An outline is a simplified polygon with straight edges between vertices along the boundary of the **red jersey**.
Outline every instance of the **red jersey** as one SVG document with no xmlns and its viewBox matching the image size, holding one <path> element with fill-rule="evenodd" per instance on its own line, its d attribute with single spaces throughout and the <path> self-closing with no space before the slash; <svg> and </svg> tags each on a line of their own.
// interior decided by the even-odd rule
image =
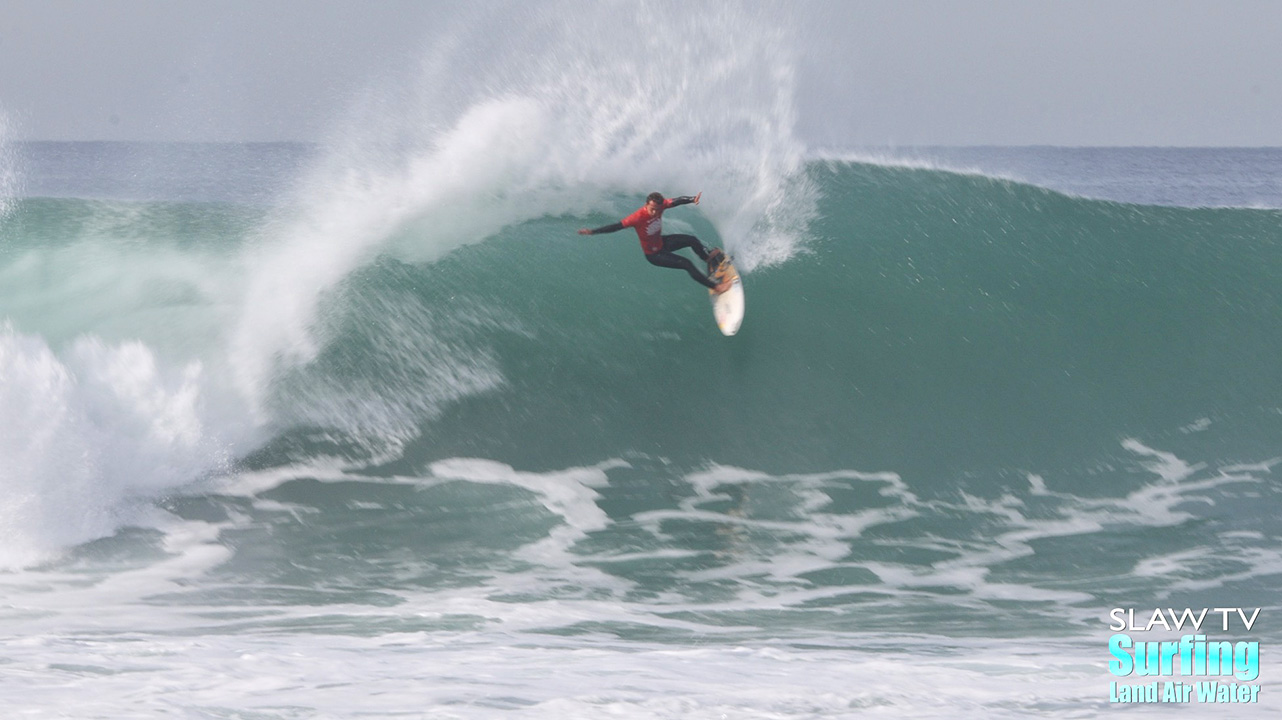
<svg viewBox="0 0 1282 720">
<path fill-rule="evenodd" d="M 664 199 L 662 207 L 652 216 L 644 205 L 632 214 L 622 220 L 620 224 L 624 227 L 631 227 L 635 229 L 645 254 L 653 254 L 662 250 L 662 217 L 663 211 L 673 206 L 674 202 L 672 198 Z"/>
</svg>

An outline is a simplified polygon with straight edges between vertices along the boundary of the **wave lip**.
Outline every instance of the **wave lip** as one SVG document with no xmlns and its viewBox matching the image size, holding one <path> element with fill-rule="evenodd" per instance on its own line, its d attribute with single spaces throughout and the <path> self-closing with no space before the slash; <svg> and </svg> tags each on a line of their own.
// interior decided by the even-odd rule
<svg viewBox="0 0 1282 720">
<path fill-rule="evenodd" d="M 1110 147 L 1074 147 L 1032 146 L 1018 147 L 888 147 L 853 150 L 819 150 L 809 156 L 820 161 L 844 163 L 848 162 L 986 176 L 994 179 L 1038 186 L 1076 197 L 1132 204 L 1203 208 L 1282 209 L 1282 148 Z"/>
</svg>

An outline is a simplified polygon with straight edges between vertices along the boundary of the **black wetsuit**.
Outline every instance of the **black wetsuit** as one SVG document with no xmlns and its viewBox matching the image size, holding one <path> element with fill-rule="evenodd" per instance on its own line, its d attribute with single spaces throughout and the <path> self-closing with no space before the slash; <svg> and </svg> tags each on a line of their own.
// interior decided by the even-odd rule
<svg viewBox="0 0 1282 720">
<path fill-rule="evenodd" d="M 703 273 L 686 257 L 675 254 L 676 249 L 691 248 L 700 259 L 706 262 L 709 258 L 709 252 L 705 247 L 695 236 L 683 234 L 662 235 L 663 244 L 661 251 L 646 255 L 646 259 L 653 265 L 670 268 L 686 270 L 693 279 L 711 289 L 715 289 L 718 284 Z"/>
</svg>

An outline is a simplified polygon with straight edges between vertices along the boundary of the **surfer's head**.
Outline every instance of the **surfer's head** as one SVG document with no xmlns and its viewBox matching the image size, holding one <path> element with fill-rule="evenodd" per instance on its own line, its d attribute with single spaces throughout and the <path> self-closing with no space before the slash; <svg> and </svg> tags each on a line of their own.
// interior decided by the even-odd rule
<svg viewBox="0 0 1282 720">
<path fill-rule="evenodd" d="M 647 197 L 646 205 L 652 214 L 663 207 L 665 200 L 664 196 L 658 192 L 652 192 Z"/>
</svg>

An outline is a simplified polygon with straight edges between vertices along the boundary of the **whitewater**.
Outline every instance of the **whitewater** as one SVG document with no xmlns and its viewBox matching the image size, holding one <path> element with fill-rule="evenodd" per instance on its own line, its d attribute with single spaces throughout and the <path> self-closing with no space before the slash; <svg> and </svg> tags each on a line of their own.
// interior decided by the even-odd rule
<svg viewBox="0 0 1282 720">
<path fill-rule="evenodd" d="M 785 14 L 724 8 L 659 19 L 653 35 L 627 32 L 648 11 L 608 5 L 583 11 L 466 16 L 404 78 L 372 80 L 320 144 L 21 143 L 0 123 L 0 704 L 6 716 L 101 718 L 603 717 L 1096 717 L 1122 711 L 1111 700 L 1108 668 L 1113 608 L 1258 607 L 1259 622 L 1226 638 L 1261 643 L 1258 703 L 1126 706 L 1144 715 L 1271 717 L 1282 707 L 1275 598 L 1282 589 L 1278 467 L 1282 450 L 1282 150 L 1266 148 L 808 148 L 796 132 L 799 41 Z M 702 287 L 644 262 L 632 237 L 574 233 L 628 215 L 652 190 L 704 199 L 666 214 L 665 227 L 729 249 L 744 272 L 749 314 L 738 337 L 718 334 Z"/>
</svg>

